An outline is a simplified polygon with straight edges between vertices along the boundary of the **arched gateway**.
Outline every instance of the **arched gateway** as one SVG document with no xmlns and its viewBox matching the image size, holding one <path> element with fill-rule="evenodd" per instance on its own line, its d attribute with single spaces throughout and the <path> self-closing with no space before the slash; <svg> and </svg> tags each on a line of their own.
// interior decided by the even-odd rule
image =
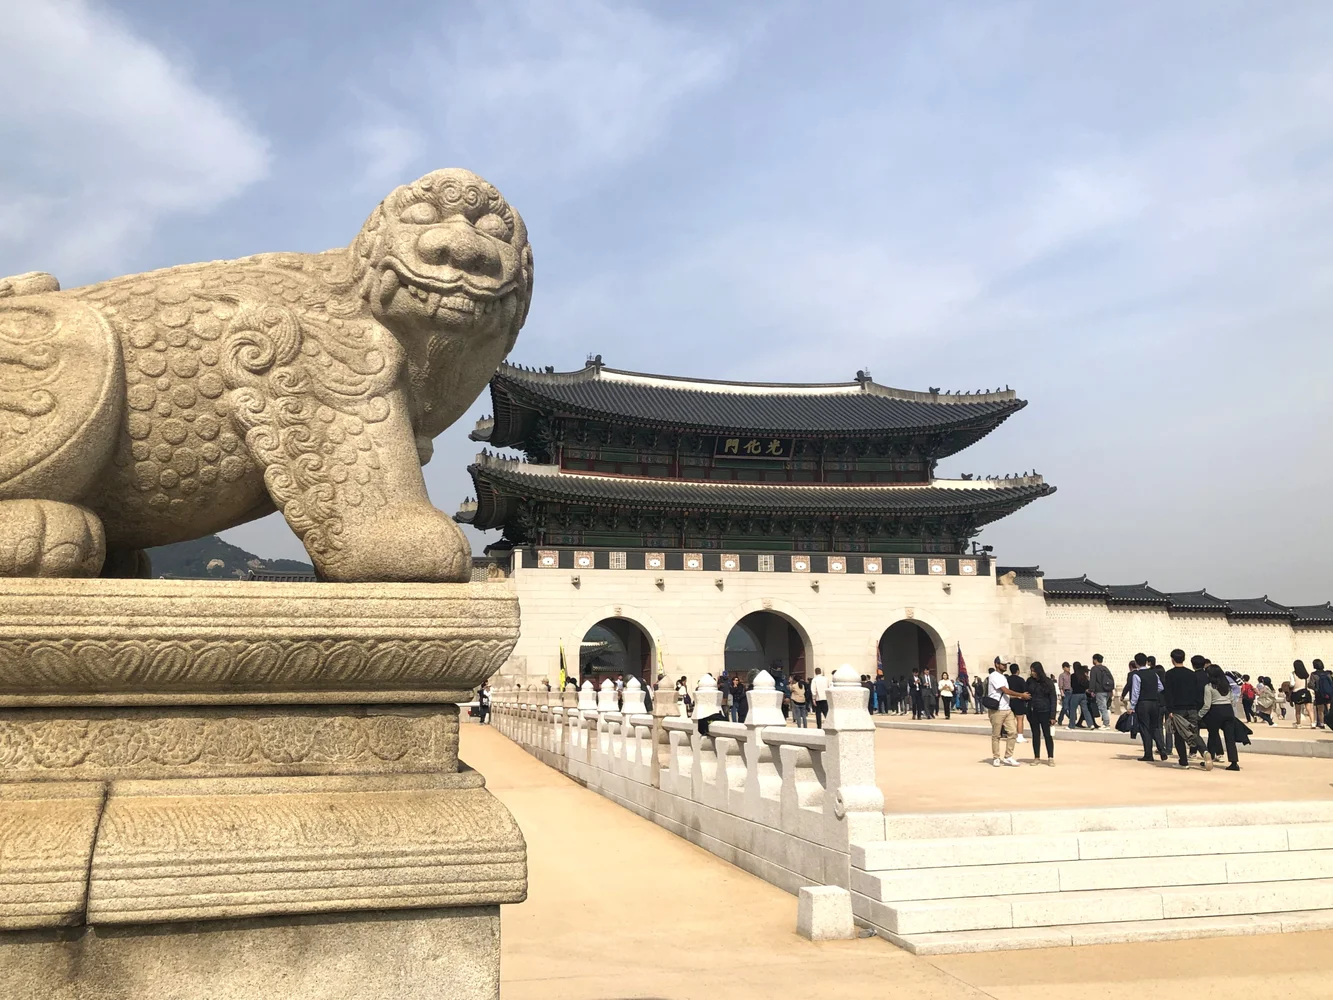
<svg viewBox="0 0 1333 1000">
<path fill-rule="evenodd" d="M 904 678 L 910 675 L 913 670 L 950 670 L 941 638 L 929 625 L 913 620 L 904 619 L 894 623 L 882 633 L 878 644 L 879 662 L 887 679 Z"/>
<path fill-rule="evenodd" d="M 776 677 L 780 674 L 788 677 L 805 675 L 808 652 L 800 632 L 788 618 L 770 609 L 748 613 L 734 625 L 727 636 L 724 648 L 724 665 L 729 675 L 749 676 L 761 670 L 767 670 Z"/>
<path fill-rule="evenodd" d="M 614 678 L 618 675 L 637 677 L 643 683 L 652 678 L 653 646 L 650 636 L 636 623 L 626 618 L 613 617 L 599 621 L 586 632 L 580 644 L 579 657 L 579 677 L 591 679 L 596 684 L 605 678 Z"/>
</svg>

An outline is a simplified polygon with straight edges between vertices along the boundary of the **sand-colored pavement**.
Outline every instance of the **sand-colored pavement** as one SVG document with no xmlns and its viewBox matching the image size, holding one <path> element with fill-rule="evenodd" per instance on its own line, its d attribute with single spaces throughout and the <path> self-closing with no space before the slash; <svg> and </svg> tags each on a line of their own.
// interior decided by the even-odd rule
<svg viewBox="0 0 1333 1000">
<path fill-rule="evenodd" d="M 633 998 L 749 1000 L 753 998 L 876 998 L 891 994 L 922 998 L 1023 998 L 1067 992 L 1087 1000 L 1183 990 L 1202 998 L 1248 992 L 1275 997 L 1317 997 L 1328 993 L 1325 943 L 1318 933 L 1129 946 L 1107 946 L 918 959 L 878 938 L 815 945 L 795 935 L 795 899 L 561 776 L 488 727 L 464 725 L 461 736 L 461 757 L 486 775 L 488 785 L 513 813 L 528 837 L 529 895 L 526 903 L 502 908 L 502 995 L 508 1000 L 603 1000 Z M 917 780 L 934 780 L 914 759 Z M 1059 776 L 1059 768 L 1032 773 Z M 1015 768 L 1007 776 L 1027 775 Z"/>
</svg>

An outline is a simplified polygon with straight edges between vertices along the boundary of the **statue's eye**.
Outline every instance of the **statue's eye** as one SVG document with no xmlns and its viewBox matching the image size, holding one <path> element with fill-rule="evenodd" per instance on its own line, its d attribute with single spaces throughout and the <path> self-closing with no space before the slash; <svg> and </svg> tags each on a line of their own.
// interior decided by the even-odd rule
<svg viewBox="0 0 1333 1000">
<path fill-rule="evenodd" d="M 402 222 L 412 224 L 430 224 L 438 221 L 439 216 L 435 205 L 429 202 L 418 201 L 402 211 L 399 218 Z"/>
<path fill-rule="evenodd" d="M 492 213 L 483 216 L 476 221 L 475 228 L 479 231 L 495 238 L 503 240 L 508 240 L 510 236 L 510 230 L 508 224 L 498 215 Z"/>
</svg>

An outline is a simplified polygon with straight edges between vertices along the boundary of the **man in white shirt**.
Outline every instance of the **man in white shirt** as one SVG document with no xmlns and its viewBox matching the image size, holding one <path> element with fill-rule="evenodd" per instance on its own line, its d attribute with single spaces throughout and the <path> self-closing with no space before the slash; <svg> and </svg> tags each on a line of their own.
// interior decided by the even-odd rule
<svg viewBox="0 0 1333 1000">
<path fill-rule="evenodd" d="M 999 669 L 992 669 L 987 680 L 985 704 L 991 725 L 992 765 L 998 767 L 1003 765 L 1021 766 L 1013 756 L 1016 742 L 1016 725 L 1009 699 L 1030 699 L 1030 695 L 1012 690 L 1007 686 L 1005 673 Z M 1006 750 L 1003 759 L 1000 754 L 1000 741 L 1002 733 L 1006 740 Z"/>
<path fill-rule="evenodd" d="M 811 685 L 811 692 L 813 697 L 816 716 L 816 728 L 822 728 L 823 717 L 828 714 L 828 701 L 829 681 L 820 668 L 816 668 Z"/>
</svg>

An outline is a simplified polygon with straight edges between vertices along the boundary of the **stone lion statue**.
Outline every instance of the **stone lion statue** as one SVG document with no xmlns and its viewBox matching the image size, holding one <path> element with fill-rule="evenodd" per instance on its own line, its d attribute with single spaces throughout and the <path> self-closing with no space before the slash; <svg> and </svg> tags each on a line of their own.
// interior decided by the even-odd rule
<svg viewBox="0 0 1333 1000">
<path fill-rule="evenodd" d="M 437 170 L 394 190 L 371 214 L 349 247 L 315 254 L 275 253 L 170 268 L 64 291 L 49 274 L 33 273 L 0 280 L 0 576 L 136 576 L 149 572 L 144 549 L 206 535 L 280 510 L 307 550 L 322 578 L 337 581 L 462 581 L 470 576 L 470 547 L 453 521 L 430 504 L 420 467 L 431 455 L 433 437 L 463 414 L 512 347 L 529 309 L 533 259 L 524 222 L 493 186 L 466 170 Z"/>
</svg>

